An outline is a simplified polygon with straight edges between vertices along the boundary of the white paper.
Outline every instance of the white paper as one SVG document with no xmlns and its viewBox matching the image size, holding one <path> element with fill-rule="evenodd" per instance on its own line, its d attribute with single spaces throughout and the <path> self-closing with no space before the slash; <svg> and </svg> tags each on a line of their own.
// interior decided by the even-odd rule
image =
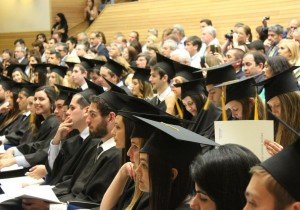
<svg viewBox="0 0 300 210">
<path fill-rule="evenodd" d="M 241 145 L 247 148 L 253 152 L 261 161 L 265 160 L 270 157 L 263 143 L 265 139 L 273 141 L 274 137 L 274 126 L 273 121 L 263 120 L 237 120 L 235 121 L 215 121 L 215 141 L 221 145 L 230 143 L 235 144 Z"/>
<path fill-rule="evenodd" d="M 21 166 L 17 166 L 19 165 L 15 164 L 7 167 L 2 168 L 0 171 L 0 172 L 11 171 L 23 169 L 23 167 Z"/>
<path fill-rule="evenodd" d="M 0 154 L 7 152 L 6 151 L 4 148 L 4 147 L 3 143 L 0 147 Z"/>
<path fill-rule="evenodd" d="M 67 210 L 68 207 L 67 204 L 63 203 L 64 204 L 50 204 L 49 209 L 50 210 Z"/>
</svg>

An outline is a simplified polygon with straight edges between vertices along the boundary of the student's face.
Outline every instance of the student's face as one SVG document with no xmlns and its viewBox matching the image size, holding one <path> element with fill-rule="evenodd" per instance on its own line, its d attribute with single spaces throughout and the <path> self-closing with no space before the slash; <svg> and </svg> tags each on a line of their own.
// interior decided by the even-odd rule
<svg viewBox="0 0 300 210">
<path fill-rule="evenodd" d="M 56 65 L 59 65 L 60 64 L 60 60 L 57 58 L 55 54 L 50 54 L 49 56 L 48 63 Z"/>
<path fill-rule="evenodd" d="M 276 117 L 281 118 L 281 104 L 279 99 L 276 95 L 275 97 L 271 98 L 267 103 L 269 106 L 272 112 Z"/>
<path fill-rule="evenodd" d="M 46 115 L 51 113 L 50 101 L 46 93 L 42 90 L 41 91 L 35 92 L 34 99 L 34 103 L 35 113 L 38 115 Z"/>
<path fill-rule="evenodd" d="M 78 103 L 78 100 L 82 97 L 78 95 L 76 95 L 75 94 L 70 103 L 69 108 L 66 113 L 66 116 L 72 120 L 73 125 L 73 129 L 76 129 L 79 122 L 81 122 L 84 117 L 85 113 L 86 113 L 87 107 L 82 109 Z"/>
<path fill-rule="evenodd" d="M 2 53 L 2 58 L 3 60 L 7 60 L 11 58 L 10 57 L 9 53 L 5 52 Z"/>
<path fill-rule="evenodd" d="M 57 84 L 56 77 L 56 73 L 55 72 L 51 72 L 50 74 L 49 81 L 49 85 L 51 86 L 55 86 L 53 85 Z"/>
<path fill-rule="evenodd" d="M 139 189 L 144 192 L 150 192 L 149 172 L 148 161 L 148 155 L 145 153 L 140 153 L 139 163 L 138 167 L 136 171 L 138 180 L 139 180 Z"/>
<path fill-rule="evenodd" d="M 97 107 L 97 104 L 93 103 L 90 104 L 87 117 L 86 122 L 89 128 L 90 134 L 95 138 L 102 138 L 108 134 L 108 125 L 109 117 L 111 116 L 102 117 Z"/>
<path fill-rule="evenodd" d="M 193 99 L 189 96 L 188 96 L 183 99 L 182 100 L 183 104 L 189 113 L 193 115 L 191 116 L 196 116 L 198 112 L 196 105 Z"/>
<path fill-rule="evenodd" d="M 227 106 L 231 111 L 233 119 L 234 118 L 240 120 L 242 120 L 243 114 L 242 115 L 243 111 L 242 104 L 239 102 L 235 100 L 233 100 L 229 102 L 226 104 L 226 108 Z"/>
<path fill-rule="evenodd" d="M 286 45 L 279 43 L 279 47 L 278 51 L 279 55 L 280 55 L 288 59 L 292 58 L 291 57 L 291 52 Z"/>
<path fill-rule="evenodd" d="M 83 82 L 84 84 L 84 79 L 85 75 L 84 72 L 83 74 L 79 67 L 75 66 L 73 69 L 71 76 L 73 81 L 75 84 L 80 86 Z"/>
<path fill-rule="evenodd" d="M 235 61 L 235 57 L 234 52 L 233 50 L 228 50 L 226 53 L 226 55 L 224 59 L 225 62 L 228 62 Z"/>
<path fill-rule="evenodd" d="M 55 102 L 55 108 L 54 113 L 57 118 L 60 122 L 63 122 L 64 121 L 66 117 L 66 113 L 64 108 L 62 107 L 64 107 L 64 103 L 65 101 L 61 99 L 57 100 Z"/>
<path fill-rule="evenodd" d="M 217 208 L 215 202 L 211 200 L 209 196 L 204 192 L 203 192 L 197 184 L 195 184 L 196 194 L 192 199 L 190 203 L 190 208 L 194 210 L 216 210 Z"/>
<path fill-rule="evenodd" d="M 173 78 L 171 84 L 172 84 L 171 87 L 172 91 L 174 92 L 178 99 L 179 98 L 181 97 L 181 87 L 175 87 L 174 84 L 179 84 L 183 83 L 183 78 L 181 76 L 177 76 Z"/>
<path fill-rule="evenodd" d="M 111 133 L 114 137 L 116 145 L 116 148 L 121 149 L 125 148 L 125 125 L 123 119 L 123 117 L 119 115 L 117 115 L 115 120 L 115 124 L 111 132 Z"/>
<path fill-rule="evenodd" d="M 17 102 L 19 106 L 19 109 L 22 111 L 26 111 L 27 109 L 27 98 L 22 92 L 18 94 Z"/>
<path fill-rule="evenodd" d="M 140 85 L 137 79 L 133 79 L 132 82 L 132 94 L 135 96 L 140 96 L 141 95 L 140 86 Z"/>
<path fill-rule="evenodd" d="M 141 148 L 141 141 L 143 141 L 139 138 L 132 138 L 131 141 L 131 145 L 128 151 L 127 152 L 127 156 L 131 157 L 130 158 L 130 161 L 136 165 L 136 167 L 139 162 L 139 154 L 140 156 L 139 152 Z"/>
<path fill-rule="evenodd" d="M 206 90 L 208 91 L 208 97 L 211 102 L 216 106 L 219 107 L 220 105 L 220 103 L 222 92 L 221 88 L 215 88 L 214 85 L 210 84 L 206 86 Z"/>
<path fill-rule="evenodd" d="M 93 83 L 94 82 L 96 84 L 97 84 L 101 86 L 100 79 L 101 76 L 97 73 L 95 72 L 90 72 L 90 77 Z"/>
<path fill-rule="evenodd" d="M 266 182 L 266 178 L 261 175 L 255 174 L 254 174 L 251 179 L 246 190 L 245 194 L 247 201 L 247 202 L 243 210 L 274 210 L 275 208 L 275 202 L 274 198 L 266 188 L 265 186 Z"/>
<path fill-rule="evenodd" d="M 172 51 L 170 47 L 168 45 L 164 44 L 162 48 L 162 54 L 166 57 L 170 57 L 170 55 Z"/>
<path fill-rule="evenodd" d="M 164 78 L 161 78 L 158 72 L 158 71 L 153 70 L 151 69 L 150 77 L 149 80 L 152 85 L 153 89 L 154 90 L 158 90 L 162 87 L 165 82 L 163 79 Z"/>
<path fill-rule="evenodd" d="M 12 73 L 12 78 L 15 82 L 20 83 L 22 83 L 23 79 L 21 73 L 18 71 L 16 71 Z"/>
<path fill-rule="evenodd" d="M 66 44 L 68 45 L 69 51 L 70 53 L 75 47 L 75 43 L 74 45 L 71 41 L 67 41 Z"/>
<path fill-rule="evenodd" d="M 255 75 L 261 73 L 263 69 L 263 65 L 258 65 L 255 63 L 253 55 L 249 54 L 247 54 L 243 59 L 243 63 L 245 75 L 247 77 Z"/>
<path fill-rule="evenodd" d="M 29 65 L 31 66 L 33 64 L 37 64 L 37 60 L 33 57 L 30 57 L 29 60 Z"/>
<path fill-rule="evenodd" d="M 104 78 L 111 82 L 116 83 L 113 80 L 112 76 L 109 73 L 110 70 L 105 67 L 101 67 L 100 72 L 100 76 L 99 81 L 101 86 L 103 87 L 110 88 L 110 87 L 107 83 L 103 78 Z"/>
<path fill-rule="evenodd" d="M 137 67 L 140 68 L 145 68 L 147 64 L 147 61 L 145 57 L 141 56 L 137 58 L 136 63 Z"/>
<path fill-rule="evenodd" d="M 264 66 L 264 67 L 263 71 L 266 78 L 267 79 L 271 77 L 272 77 L 273 74 L 271 68 L 267 62 L 266 62 Z"/>
<path fill-rule="evenodd" d="M 35 113 L 34 104 L 34 96 L 29 96 L 27 99 L 27 110 L 31 112 L 31 113 Z"/>
<path fill-rule="evenodd" d="M 197 51 L 197 46 L 194 46 L 191 42 L 187 42 L 186 41 L 185 48 L 189 53 L 191 56 L 195 54 Z"/>
</svg>

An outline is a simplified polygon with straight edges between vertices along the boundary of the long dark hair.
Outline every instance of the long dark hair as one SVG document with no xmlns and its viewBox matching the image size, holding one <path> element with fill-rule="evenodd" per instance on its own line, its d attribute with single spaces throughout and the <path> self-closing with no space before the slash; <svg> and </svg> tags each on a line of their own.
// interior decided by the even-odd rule
<svg viewBox="0 0 300 210">
<path fill-rule="evenodd" d="M 230 144 L 223 145 L 218 148 L 211 150 L 200 156 L 199 154 L 191 166 L 191 174 L 193 179 L 196 183 L 216 204 L 217 210 L 242 210 L 246 203 L 244 193 L 251 178 L 250 168 L 260 163 L 259 159 L 249 150 L 246 148 L 238 145 Z"/>
<path fill-rule="evenodd" d="M 168 210 L 175 209 L 181 205 L 192 190 L 192 181 L 190 177 L 189 168 L 188 164 L 176 167 L 178 173 L 177 177 L 173 180 L 172 168 L 174 168 L 169 161 L 155 155 L 148 154 L 149 165 L 150 197 L 150 210 L 163 209 Z"/>
<path fill-rule="evenodd" d="M 56 22 L 53 27 L 57 27 L 55 26 L 60 25 L 60 28 L 64 28 L 65 30 L 65 34 L 69 33 L 68 32 L 68 24 L 64 14 L 62 13 L 58 13 L 56 14 L 61 20 L 60 22 Z"/>
<path fill-rule="evenodd" d="M 43 86 L 38 88 L 37 88 L 35 92 L 35 93 L 40 91 L 44 91 L 46 94 L 50 102 L 50 107 L 51 113 L 53 113 L 55 109 L 55 102 L 57 99 L 58 95 L 55 89 L 53 88 L 55 87 L 47 86 Z"/>
<path fill-rule="evenodd" d="M 131 145 L 131 137 L 132 131 L 134 127 L 134 121 L 131 119 L 127 117 L 125 117 L 121 115 L 122 117 L 125 129 L 125 148 L 122 149 L 122 166 L 125 163 L 130 161 L 129 157 L 127 156 L 127 152 L 129 149 Z"/>
<path fill-rule="evenodd" d="M 291 66 L 286 58 L 282 56 L 272 56 L 274 57 L 269 57 L 267 60 L 268 65 L 270 66 L 270 70 L 271 70 L 273 76 L 274 76 L 290 68 Z"/>
</svg>

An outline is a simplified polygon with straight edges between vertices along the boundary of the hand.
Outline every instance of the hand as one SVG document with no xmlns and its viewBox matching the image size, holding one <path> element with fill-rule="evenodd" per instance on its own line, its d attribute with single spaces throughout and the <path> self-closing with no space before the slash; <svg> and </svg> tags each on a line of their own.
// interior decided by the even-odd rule
<svg viewBox="0 0 300 210">
<path fill-rule="evenodd" d="M 47 171 L 45 165 L 37 165 L 33 167 L 28 170 L 30 171 L 25 174 L 35 179 L 40 179 L 46 176 L 47 175 Z"/>
<path fill-rule="evenodd" d="M 10 109 L 10 107 L 9 102 L 4 102 L 0 107 L 0 113 L 4 113 L 9 111 Z"/>
<path fill-rule="evenodd" d="M 0 155 L 0 159 L 14 158 L 12 157 L 14 157 L 13 153 L 14 153 L 12 149 L 8 149 L 5 153 L 1 154 Z"/>
<path fill-rule="evenodd" d="M 54 145 L 58 145 L 63 138 L 66 137 L 69 132 L 73 130 L 72 129 L 73 123 L 71 118 L 69 117 L 67 117 L 64 122 L 60 124 L 60 125 L 52 142 Z"/>
<path fill-rule="evenodd" d="M 46 202 L 38 199 L 28 198 L 24 199 L 22 199 L 22 207 L 26 210 L 48 210 L 49 208 L 49 203 Z"/>
<path fill-rule="evenodd" d="M 263 46 L 270 47 L 271 47 L 271 42 L 267 39 L 266 39 L 263 44 L 265 45 Z"/>
<path fill-rule="evenodd" d="M 266 140 L 265 139 L 264 144 L 269 154 L 272 156 L 276 154 L 282 150 L 284 148 L 281 145 L 275 142 L 268 140 Z"/>
<path fill-rule="evenodd" d="M 129 162 L 126 163 L 122 166 L 120 170 L 121 170 L 122 175 L 129 177 L 132 177 L 130 178 L 135 179 L 136 173 L 135 175 L 135 170 L 133 169 L 134 165 L 133 163 Z"/>
<path fill-rule="evenodd" d="M 4 168 L 5 167 L 12 166 L 10 165 L 16 164 L 16 161 L 14 157 L 13 158 L 9 158 L 3 159 L 0 160 L 0 169 Z"/>
</svg>

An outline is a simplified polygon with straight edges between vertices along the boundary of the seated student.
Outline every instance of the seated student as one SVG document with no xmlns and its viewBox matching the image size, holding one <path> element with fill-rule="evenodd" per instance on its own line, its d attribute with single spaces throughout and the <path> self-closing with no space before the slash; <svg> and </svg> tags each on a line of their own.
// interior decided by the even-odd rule
<svg viewBox="0 0 300 210">
<path fill-rule="evenodd" d="M 216 145 L 216 143 L 179 126 L 159 122 L 143 118 L 139 118 L 153 127 L 155 131 L 148 140 L 144 147 L 140 150 L 140 160 L 139 165 L 136 171 L 140 190 L 150 194 L 149 203 L 150 210 L 163 209 L 183 209 L 187 207 L 186 199 L 192 191 L 192 182 L 189 175 L 189 166 L 197 153 L 201 151 L 201 145 Z"/>
<path fill-rule="evenodd" d="M 34 69 L 33 72 L 33 76 L 32 83 L 38 84 L 39 86 L 43 86 L 47 85 L 48 80 L 47 76 L 48 74 L 46 66 L 43 64 L 34 64 L 32 65 Z"/>
<path fill-rule="evenodd" d="M 22 139 L 24 135 L 30 128 L 29 120 L 30 120 L 32 114 L 30 110 L 28 110 L 28 104 L 29 100 L 28 98 L 33 96 L 35 89 L 39 87 L 38 86 L 31 83 L 27 83 L 29 84 L 22 84 L 22 88 L 18 94 L 18 98 L 17 100 L 18 106 L 20 110 L 23 113 L 15 121 L 12 126 L 11 125 L 9 129 L 6 129 L 2 136 L 0 136 L 0 140 L 1 144 L 9 144 L 7 145 L 18 146 L 21 142 L 22 144 Z"/>
<path fill-rule="evenodd" d="M 300 208 L 300 197 L 299 166 L 300 161 L 299 157 L 300 149 L 300 140 L 298 135 L 298 140 L 294 143 L 287 147 L 277 154 L 261 163 L 261 166 L 254 166 L 251 170 L 252 177 L 248 186 L 246 190 L 245 194 L 247 201 L 244 210 L 262 209 L 267 210 L 285 209 L 286 210 L 291 209 L 295 210 Z"/>
<path fill-rule="evenodd" d="M 109 89 L 110 87 L 107 83 L 103 78 L 107 79 L 107 80 L 121 88 L 125 90 L 125 91 L 128 95 L 132 95 L 131 94 L 130 90 L 126 87 L 122 79 L 124 79 L 122 77 L 124 73 L 125 70 L 126 72 L 126 67 L 111 59 L 108 59 L 107 63 L 100 68 L 100 74 L 101 76 L 99 82 L 102 84 L 100 85 L 106 89 Z"/>
<path fill-rule="evenodd" d="M 222 88 L 216 88 L 215 85 L 225 82 L 229 81 L 234 80 L 236 79 L 236 75 L 233 66 L 232 66 L 234 62 L 231 62 L 227 63 L 215 66 L 205 69 L 207 73 L 206 80 L 206 89 L 208 93 L 208 100 L 218 107 L 221 107 Z"/>
<path fill-rule="evenodd" d="M 26 65 L 18 64 L 12 64 L 7 67 L 7 76 L 14 80 L 15 82 L 19 83 L 23 83 L 30 80 L 29 79 L 25 73 Z"/>
<path fill-rule="evenodd" d="M 47 154 L 47 146 L 49 146 L 49 142 L 54 136 L 59 125 L 57 118 L 53 115 L 54 107 L 54 103 L 57 96 L 55 90 L 51 87 L 47 86 L 43 86 L 36 89 L 34 99 L 35 113 L 42 116 L 44 121 L 40 125 L 37 132 L 33 135 L 32 143 L 25 144 L 10 148 L 1 156 L 0 163 L 0 168 L 6 167 L 14 164 L 18 164 L 20 166 L 27 167 L 41 163 L 46 160 Z"/>
<path fill-rule="evenodd" d="M 233 119 L 242 120 L 261 120 L 265 119 L 265 110 L 263 102 L 257 94 L 257 90 L 254 86 L 255 82 L 255 78 L 259 75 L 254 76 L 245 78 L 239 80 L 229 81 L 216 86 L 217 87 L 226 87 L 226 99 L 225 101 L 226 107 L 230 109 Z"/>
<path fill-rule="evenodd" d="M 238 145 L 230 144 L 226 144 L 218 147 L 198 156 L 191 165 L 191 171 L 192 177 L 195 182 L 195 188 L 196 194 L 190 203 L 190 207 L 193 209 L 204 209 L 215 210 L 219 209 L 226 210 L 241 210 L 246 202 L 244 195 L 245 190 L 250 180 L 251 176 L 249 173 L 250 168 L 260 163 L 259 159 L 249 150 L 246 148 Z"/>
<path fill-rule="evenodd" d="M 289 70 L 284 71 L 261 82 L 255 85 L 264 85 L 265 90 L 266 100 L 268 107 L 271 111 L 274 119 L 278 118 L 287 123 L 291 127 L 295 128 L 296 131 L 300 130 L 299 115 L 300 117 L 300 92 L 297 85 L 297 82 L 292 72 L 293 68 L 292 66 Z M 275 133 L 275 137 L 274 142 L 266 140 L 265 145 L 268 151 L 272 155 L 274 155 L 284 147 L 285 147 L 296 141 L 296 135 L 291 131 L 286 129 L 283 124 L 279 123 L 277 127 Z"/>
<path fill-rule="evenodd" d="M 49 76 L 49 80 L 48 82 L 49 86 L 54 86 L 54 88 L 56 84 L 59 85 L 63 85 L 64 81 L 64 78 L 66 74 L 68 68 L 64 66 L 55 65 L 51 64 L 46 65 L 49 67 L 50 67 L 50 72 L 51 72 Z"/>
<path fill-rule="evenodd" d="M 176 97 L 174 93 L 172 91 L 170 85 L 171 79 L 174 77 L 173 62 L 172 60 L 160 54 L 157 54 L 157 63 L 153 66 L 151 68 L 151 75 L 149 79 L 150 83 L 152 84 L 153 90 L 157 92 L 157 96 L 151 99 L 150 103 L 155 106 L 159 107 L 162 110 L 172 115 L 175 115 L 175 109 L 174 109 L 176 101 Z"/>
<path fill-rule="evenodd" d="M 71 78 L 72 76 L 73 83 L 78 87 L 82 89 L 80 90 L 84 90 L 88 89 L 88 86 L 85 80 L 88 76 L 88 72 L 83 65 L 79 64 L 75 64 L 74 69 L 73 67 Z"/>
<path fill-rule="evenodd" d="M 267 79 L 283 71 L 288 70 L 291 66 L 286 58 L 282 56 L 272 56 L 274 57 L 269 57 L 266 61 L 264 67 L 264 71 L 266 79 Z"/>
</svg>

